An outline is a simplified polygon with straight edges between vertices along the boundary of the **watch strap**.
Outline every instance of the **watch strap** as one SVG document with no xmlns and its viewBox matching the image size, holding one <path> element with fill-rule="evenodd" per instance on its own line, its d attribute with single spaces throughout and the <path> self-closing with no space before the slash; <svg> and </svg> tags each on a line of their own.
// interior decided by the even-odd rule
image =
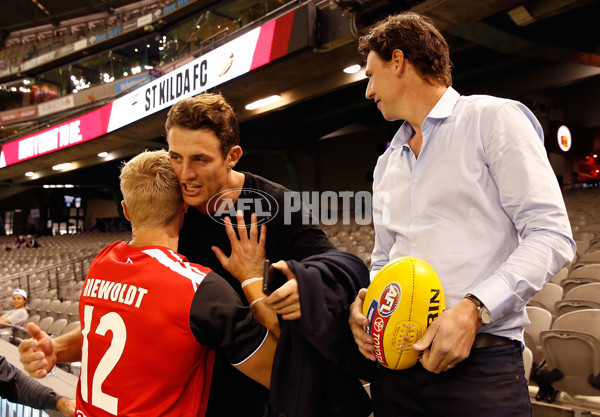
<svg viewBox="0 0 600 417">
<path fill-rule="evenodd" d="M 484 305 L 474 294 L 469 293 L 467 294 L 466 294 L 464 298 L 466 298 L 472 301 L 477 307 L 479 309 L 485 306 Z"/>
<path fill-rule="evenodd" d="M 491 315 L 488 308 L 484 305 L 482 301 L 472 294 L 468 293 L 464 298 L 466 298 L 473 302 L 477 308 L 479 317 L 479 321 L 484 325 L 490 324 L 492 320 Z"/>
</svg>

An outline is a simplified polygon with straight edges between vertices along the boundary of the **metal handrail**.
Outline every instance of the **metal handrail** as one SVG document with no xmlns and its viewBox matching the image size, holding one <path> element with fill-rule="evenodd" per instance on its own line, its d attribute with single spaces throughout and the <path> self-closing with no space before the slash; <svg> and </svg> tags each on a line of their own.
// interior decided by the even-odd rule
<svg viewBox="0 0 600 417">
<path fill-rule="evenodd" d="M 73 281 L 84 281 L 87 271 L 84 271 L 83 262 L 90 261 L 97 255 L 86 255 L 88 256 L 73 259 L 48 266 L 38 268 L 6 276 L 0 278 L 0 285 L 7 282 L 13 283 L 19 281 L 19 287 L 27 290 L 30 301 L 37 291 L 35 288 L 32 295 L 32 284 L 31 279 L 33 275 L 47 274 L 48 283 L 47 290 L 57 289 L 57 298 L 62 299 L 61 289 L 61 285 L 59 277 L 59 269 L 69 265 L 73 265 Z M 11 295 L 11 292 L 0 292 L 0 300 L 6 299 L 6 297 Z M 77 266 L 80 266 L 78 275 Z"/>
</svg>

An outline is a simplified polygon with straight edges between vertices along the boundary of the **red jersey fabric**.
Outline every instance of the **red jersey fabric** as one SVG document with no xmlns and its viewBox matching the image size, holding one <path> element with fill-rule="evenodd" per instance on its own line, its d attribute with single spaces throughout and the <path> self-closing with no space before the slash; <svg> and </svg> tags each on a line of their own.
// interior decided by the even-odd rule
<svg viewBox="0 0 600 417">
<path fill-rule="evenodd" d="M 251 345 L 232 347 L 236 337 L 219 338 L 219 334 L 231 335 L 249 333 L 253 339 L 265 332 L 252 318 L 250 310 L 244 308 L 238 296 L 224 280 L 207 268 L 187 262 L 185 258 L 166 248 L 157 246 L 133 247 L 124 242 L 117 242 L 105 248 L 92 262 L 81 295 L 79 305 L 82 328 L 82 367 L 77 393 L 77 417 L 147 416 L 203 416 L 205 413 L 215 351 L 207 345 L 237 352 L 228 356 L 236 360 L 248 358 L 259 347 L 264 337 Z M 228 321 L 234 328 L 240 316 L 246 320 L 237 329 L 211 330 L 211 309 L 204 306 L 216 287 L 224 289 L 217 292 L 220 303 L 237 306 L 230 309 L 236 317 Z M 203 317 L 202 324 L 192 329 L 190 318 L 194 303 L 203 307 L 195 308 L 197 316 Z M 211 285 L 202 286 L 205 281 Z"/>
</svg>

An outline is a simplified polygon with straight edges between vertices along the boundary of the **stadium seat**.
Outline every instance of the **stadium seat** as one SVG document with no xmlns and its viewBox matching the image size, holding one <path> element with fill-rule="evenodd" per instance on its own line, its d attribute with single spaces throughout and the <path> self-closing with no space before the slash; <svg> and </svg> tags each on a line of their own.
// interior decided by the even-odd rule
<svg viewBox="0 0 600 417">
<path fill-rule="evenodd" d="M 579 278 L 569 278 L 564 280 L 561 285 L 563 288 L 564 294 L 566 294 L 572 289 L 580 285 L 592 283 L 600 283 L 600 277 L 596 278 L 588 277 L 584 278 L 583 276 Z"/>
<path fill-rule="evenodd" d="M 592 283 L 579 285 L 572 289 L 564 295 L 564 299 L 573 300 L 583 300 L 596 302 L 600 302 L 600 282 L 596 283 Z"/>
<path fill-rule="evenodd" d="M 81 325 L 79 320 L 68 323 L 66 326 L 65 326 L 61 334 L 65 334 L 73 330 L 73 329 L 80 328 Z"/>
<path fill-rule="evenodd" d="M 41 303 L 42 299 L 40 298 L 35 298 L 31 300 L 31 301 L 26 307 L 26 308 L 30 313 L 30 314 L 34 311 L 36 311 L 37 306 Z"/>
<path fill-rule="evenodd" d="M 533 354 L 531 350 L 526 346 L 525 346 L 523 350 L 523 358 L 525 373 L 526 380 L 529 381 L 533 364 Z"/>
<path fill-rule="evenodd" d="M 28 317 L 26 321 L 24 322 L 23 327 L 26 327 L 27 324 L 31 322 L 36 323 L 36 324 L 41 320 L 40 316 L 36 314 L 37 315 L 32 315 Z"/>
<path fill-rule="evenodd" d="M 52 317 L 47 317 L 43 318 L 37 323 L 39 328 L 43 331 L 46 332 L 50 326 L 54 321 L 54 318 Z"/>
<path fill-rule="evenodd" d="M 569 299 L 564 299 L 557 302 L 555 306 L 556 314 L 557 318 L 558 317 L 569 312 L 584 309 L 600 309 L 600 302 L 591 301 L 587 300 Z"/>
<path fill-rule="evenodd" d="M 600 396 L 600 388 L 593 386 L 590 382 L 590 378 L 600 377 L 600 309 L 588 309 L 570 312 L 558 317 L 553 324 L 551 330 L 544 331 L 540 335 L 542 349 L 547 362 L 548 370 L 553 373 L 551 384 L 555 389 L 565 392 L 571 395 Z"/>
<path fill-rule="evenodd" d="M 68 307 L 72 304 L 72 301 L 68 300 L 66 300 L 59 304 L 56 308 L 54 317 L 57 319 L 63 318 L 67 319 L 68 318 L 67 311 Z"/>
<path fill-rule="evenodd" d="M 66 312 L 67 316 L 67 320 L 70 322 L 72 321 L 79 320 L 79 303 L 80 302 L 76 301 L 71 303 L 71 305 L 67 308 Z"/>
<path fill-rule="evenodd" d="M 578 261 L 578 262 L 583 263 L 600 263 L 600 250 L 594 249 L 596 250 L 592 250 L 588 249 L 588 251 L 587 251 L 581 255 Z"/>
<path fill-rule="evenodd" d="M 543 354 L 540 342 L 540 332 L 550 329 L 552 322 L 552 313 L 546 309 L 541 307 L 533 306 L 528 306 L 526 308 L 527 314 L 531 323 L 525 329 L 525 333 L 531 337 L 531 341 L 534 345 L 529 347 L 531 350 L 533 363 L 540 364 L 543 359 Z"/>
<path fill-rule="evenodd" d="M 46 309 L 49 304 L 50 304 L 51 300 L 49 299 L 42 299 L 42 301 L 38 304 L 36 308 L 32 313 L 38 314 L 41 318 L 44 318 L 46 313 Z"/>
<path fill-rule="evenodd" d="M 569 273 L 569 269 L 567 267 L 563 267 L 553 278 L 551 278 L 550 282 L 560 285 L 561 285 L 562 281 L 566 279 L 568 277 Z"/>
<path fill-rule="evenodd" d="M 559 285 L 551 282 L 547 282 L 542 288 L 531 300 L 528 305 L 541 307 L 544 308 L 554 315 L 555 311 L 555 303 L 563 298 L 563 288 Z"/>
<path fill-rule="evenodd" d="M 47 334 L 55 336 L 62 334 L 64 328 L 66 327 L 67 323 L 67 319 L 62 318 L 64 319 L 60 319 L 53 321 L 46 331 Z"/>
<path fill-rule="evenodd" d="M 578 256 L 580 256 L 584 254 L 588 249 L 590 245 L 590 242 L 587 240 L 579 240 L 575 239 L 575 242 L 577 246 L 577 248 L 576 252 Z"/>
<path fill-rule="evenodd" d="M 585 241 L 590 241 L 596 237 L 597 237 L 597 233 L 590 231 L 586 226 L 586 230 L 575 233 L 573 235 L 574 240 Z"/>
<path fill-rule="evenodd" d="M 578 278 L 596 278 L 600 277 L 600 264 L 580 264 L 578 263 L 574 269 L 570 272 L 568 277 L 569 279 Z"/>
<path fill-rule="evenodd" d="M 56 310 L 61 303 L 61 301 L 57 299 L 56 299 L 54 300 L 53 300 L 47 305 L 44 318 L 45 317 L 50 317 L 57 318 L 55 317 L 56 313 Z"/>
</svg>

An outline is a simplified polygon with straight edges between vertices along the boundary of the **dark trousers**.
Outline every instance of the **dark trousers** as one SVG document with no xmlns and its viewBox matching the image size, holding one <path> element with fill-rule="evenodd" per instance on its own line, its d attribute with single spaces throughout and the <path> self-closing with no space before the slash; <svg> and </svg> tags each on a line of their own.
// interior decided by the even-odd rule
<svg viewBox="0 0 600 417">
<path fill-rule="evenodd" d="M 470 356 L 450 370 L 437 374 L 426 371 L 419 363 L 410 369 L 399 371 L 393 371 L 383 367 L 378 367 L 377 376 L 371 384 L 371 389 L 375 417 L 507 417 L 531 417 L 532 413 L 527 384 L 524 374 L 524 368 L 521 347 L 513 344 L 471 350 Z"/>
</svg>

